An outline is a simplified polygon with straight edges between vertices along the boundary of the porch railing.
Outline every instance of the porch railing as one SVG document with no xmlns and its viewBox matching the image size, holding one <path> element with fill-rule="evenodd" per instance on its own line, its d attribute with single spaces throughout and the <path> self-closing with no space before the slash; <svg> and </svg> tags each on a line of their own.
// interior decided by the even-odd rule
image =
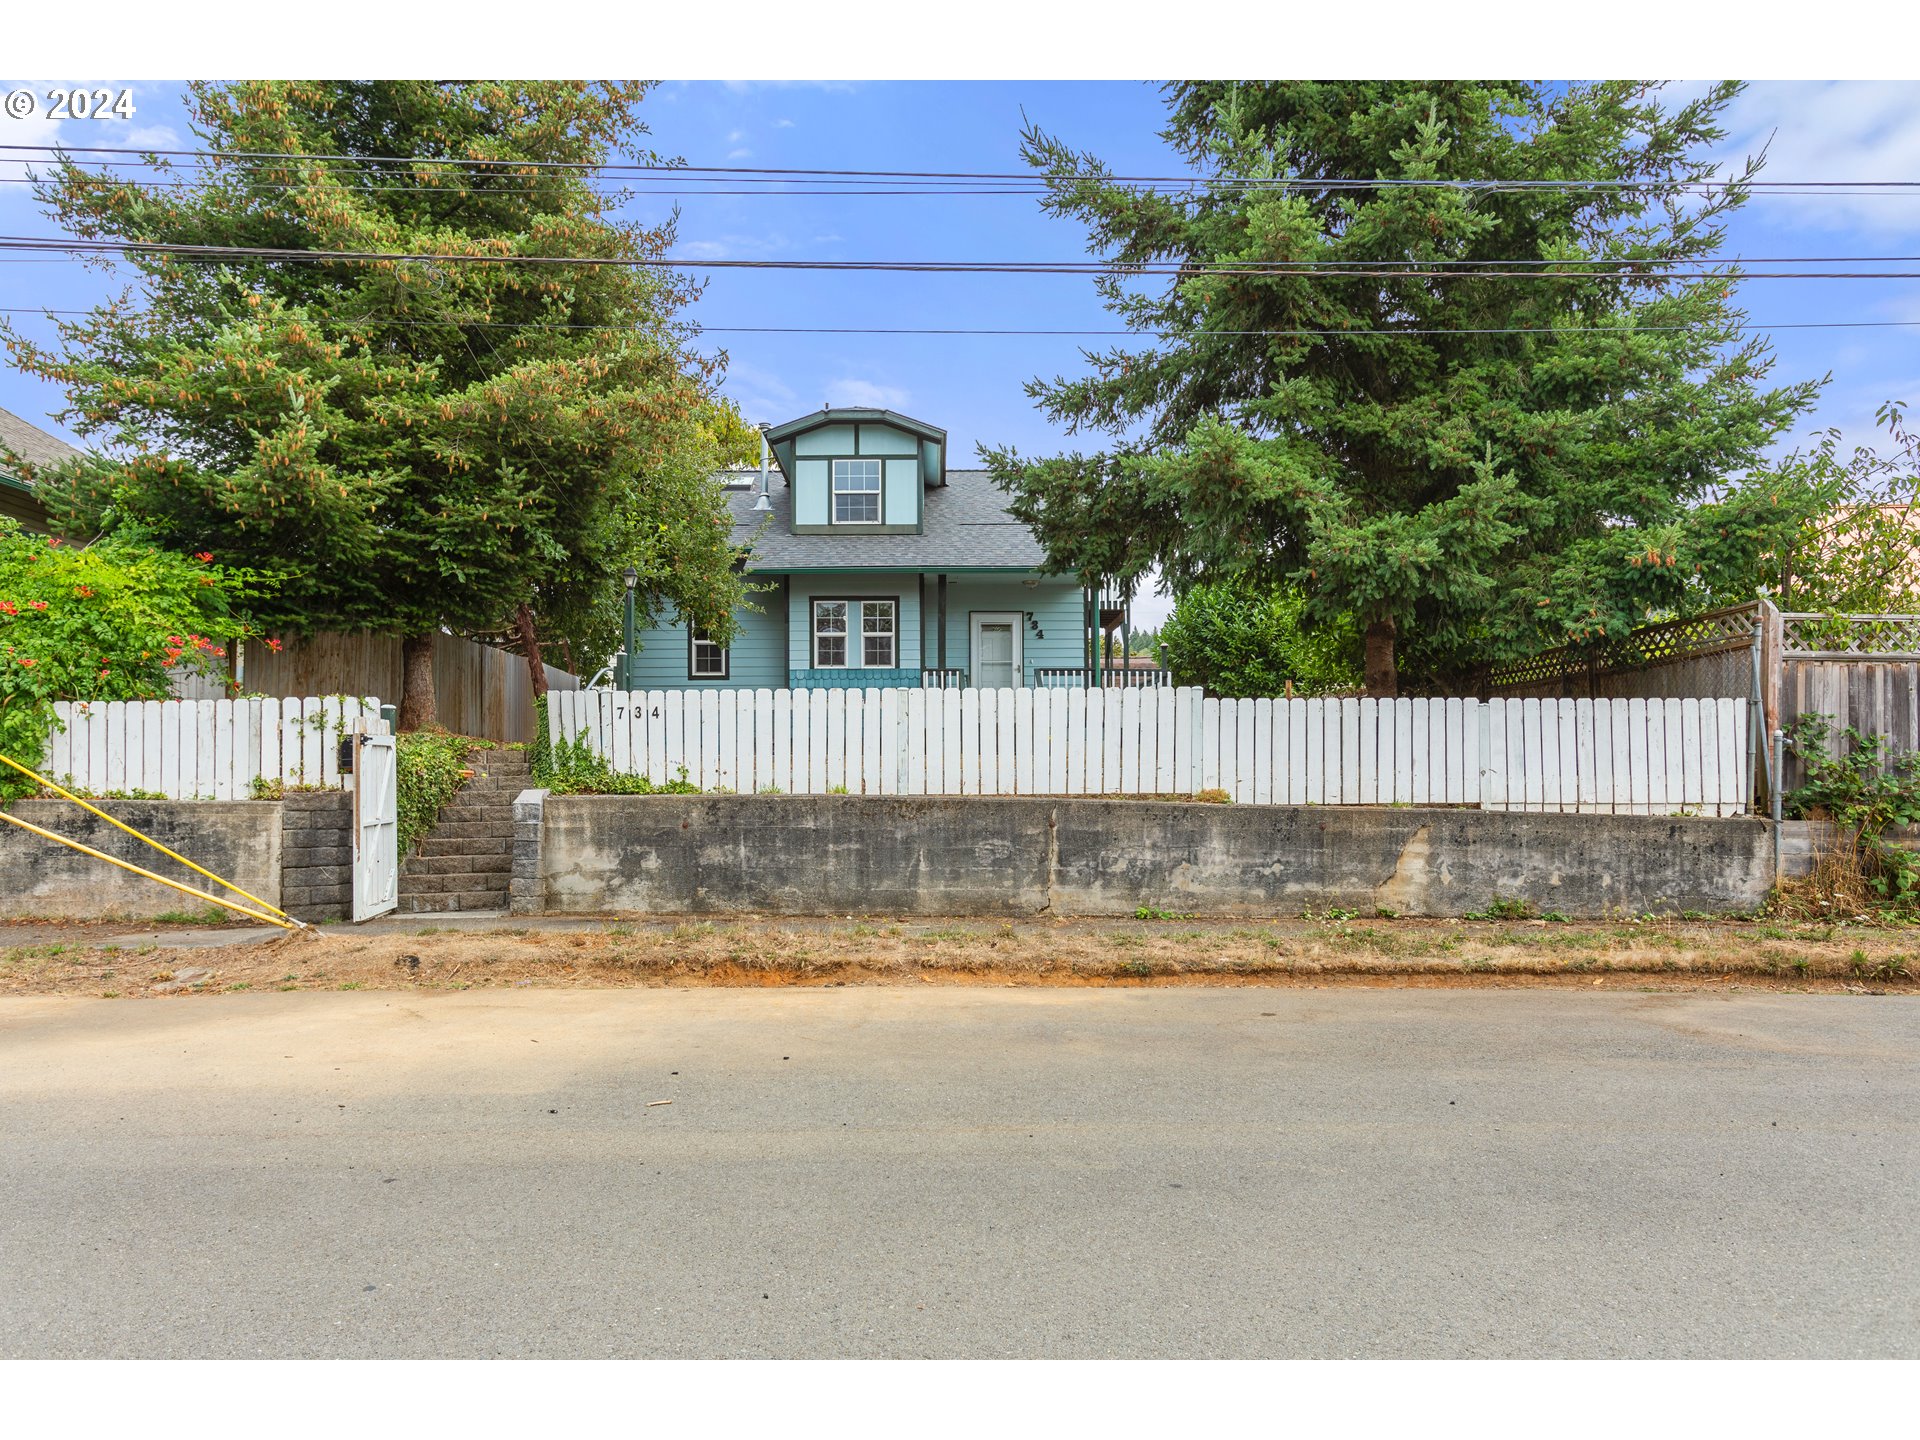
<svg viewBox="0 0 1920 1440">
<path fill-rule="evenodd" d="M 1119 668 L 1102 668 L 1098 673 L 1098 684 L 1105 688 L 1158 688 L 1170 684 L 1169 673 L 1162 669 L 1151 670 Z M 1035 669 L 1035 684 L 1043 688 L 1086 688 L 1095 684 L 1095 671 L 1090 667 L 1049 667 Z"/>
<path fill-rule="evenodd" d="M 921 689 L 956 689 L 967 688 L 968 674 L 964 667 L 939 668 L 935 667 L 923 667 L 921 671 Z"/>
</svg>

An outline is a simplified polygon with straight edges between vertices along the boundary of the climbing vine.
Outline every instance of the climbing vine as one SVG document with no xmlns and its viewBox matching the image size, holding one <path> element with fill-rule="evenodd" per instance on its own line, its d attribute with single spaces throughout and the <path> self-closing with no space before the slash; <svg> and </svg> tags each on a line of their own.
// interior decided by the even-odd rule
<svg viewBox="0 0 1920 1440">
<path fill-rule="evenodd" d="M 430 832 L 440 809 L 452 801 L 469 777 L 466 761 L 476 750 L 492 748 L 491 742 L 443 732 L 423 730 L 401 734 L 397 740 L 398 843 L 403 856 Z"/>
</svg>

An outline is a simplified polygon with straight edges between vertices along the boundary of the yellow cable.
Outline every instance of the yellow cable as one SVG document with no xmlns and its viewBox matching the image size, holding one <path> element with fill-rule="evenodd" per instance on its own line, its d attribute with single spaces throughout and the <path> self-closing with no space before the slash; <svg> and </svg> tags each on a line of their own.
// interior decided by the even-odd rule
<svg viewBox="0 0 1920 1440">
<path fill-rule="evenodd" d="M 289 931 L 305 928 L 300 922 L 251 910 L 237 903 L 167 878 L 35 825 L 0 809 L 0 819 L 43 837 L 185 893 Z"/>
<path fill-rule="evenodd" d="M 224 886 L 264 909 L 290 919 L 284 911 L 205 869 L 84 800 L 32 771 L 4 754 L 0 754 L 0 762 L 10 766 L 50 790 L 105 820 L 110 824 L 202 875 Z"/>
</svg>

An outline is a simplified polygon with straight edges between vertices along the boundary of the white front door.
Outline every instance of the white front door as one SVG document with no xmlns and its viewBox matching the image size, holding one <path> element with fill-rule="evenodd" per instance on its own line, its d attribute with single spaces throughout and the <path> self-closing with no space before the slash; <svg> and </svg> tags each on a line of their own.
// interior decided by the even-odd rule
<svg viewBox="0 0 1920 1440">
<path fill-rule="evenodd" d="M 357 923 L 394 910 L 397 905 L 397 753 L 394 735 L 355 735 L 353 858 L 352 869 L 352 919 Z"/>
<path fill-rule="evenodd" d="M 1024 670 L 1022 641 L 1024 616 L 1019 612 L 976 612 L 971 620 L 971 684 L 976 688 L 1015 688 L 1022 684 Z"/>
</svg>

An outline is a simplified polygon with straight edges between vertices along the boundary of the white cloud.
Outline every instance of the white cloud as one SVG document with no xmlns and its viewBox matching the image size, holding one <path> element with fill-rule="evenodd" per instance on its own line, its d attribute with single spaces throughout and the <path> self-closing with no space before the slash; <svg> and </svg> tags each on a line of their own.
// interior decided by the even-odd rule
<svg viewBox="0 0 1920 1440">
<path fill-rule="evenodd" d="M 676 252 L 678 258 L 698 260 L 713 260 L 764 256 L 788 249 L 791 242 L 783 231 L 750 233 L 728 233 L 708 238 L 682 241 Z"/>
<path fill-rule="evenodd" d="M 750 158 L 753 152 L 750 148 L 741 147 L 729 151 L 726 158 L 730 160 Z"/>
<path fill-rule="evenodd" d="M 1728 135 L 1715 159 L 1732 166 L 1765 149 L 1767 158 L 1762 180 L 1905 180 L 1920 176 L 1920 112 L 1912 82 L 1867 82 L 1770 81 L 1752 83 L 1723 113 Z M 1920 226 L 1920 191 L 1864 192 L 1842 190 L 1828 195 L 1753 199 L 1748 209 L 1774 223 L 1814 229 L 1860 229 L 1878 232 L 1909 232 Z M 1675 86 L 1667 94 L 1676 99 L 1684 87 Z"/>
<path fill-rule="evenodd" d="M 722 391 L 739 404 L 750 423 L 778 423 L 800 413 L 801 407 L 796 392 L 777 375 L 744 361 L 730 360 L 721 387 Z"/>
<path fill-rule="evenodd" d="M 773 122 L 774 128 L 793 128 L 796 123 L 792 120 L 784 117 L 777 119 Z"/>
<path fill-rule="evenodd" d="M 157 125 L 135 128 L 124 137 L 124 145 L 134 148 L 161 150 L 182 148 L 180 137 L 170 126 Z"/>
<path fill-rule="evenodd" d="M 828 404 L 833 405 L 901 410 L 910 402 L 910 391 L 855 378 L 843 378 L 829 382 L 826 388 Z"/>
<path fill-rule="evenodd" d="M 747 132 L 742 129 L 734 129 L 727 134 L 726 141 L 730 144 L 737 144 L 747 138 Z"/>
</svg>

